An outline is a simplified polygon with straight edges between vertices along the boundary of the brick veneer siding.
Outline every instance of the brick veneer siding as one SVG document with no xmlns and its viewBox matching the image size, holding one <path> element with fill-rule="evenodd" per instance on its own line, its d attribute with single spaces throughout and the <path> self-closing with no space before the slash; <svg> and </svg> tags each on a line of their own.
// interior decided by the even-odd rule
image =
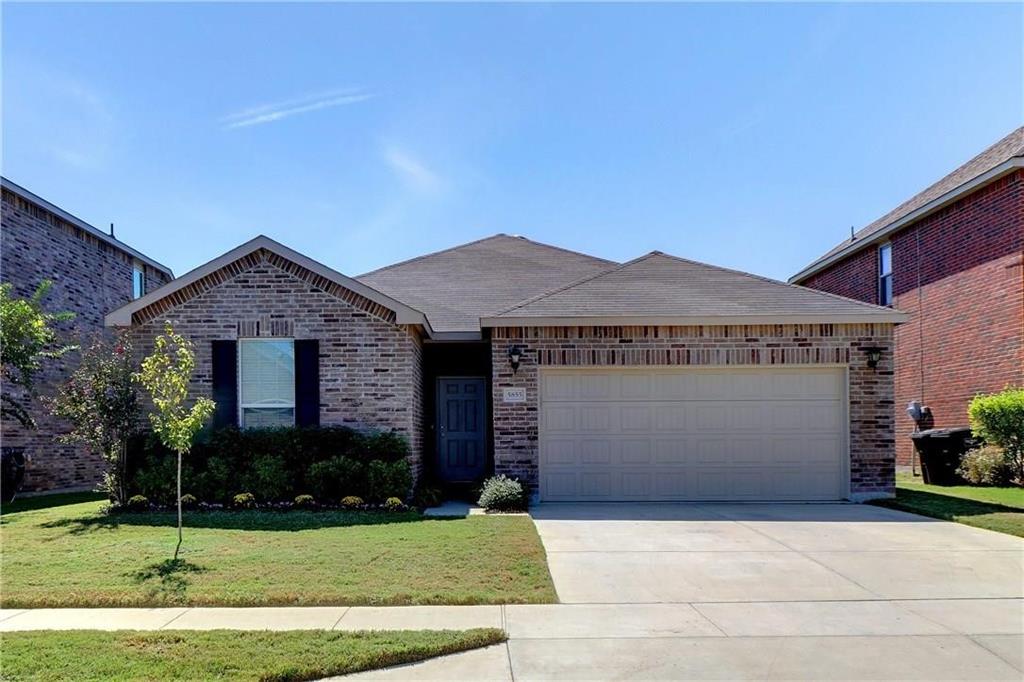
<svg viewBox="0 0 1024 682">
<path fill-rule="evenodd" d="M 851 496 L 856 499 L 894 495 L 894 462 L 892 324 L 870 325 L 780 325 L 676 327 L 599 327 L 499 328 L 492 330 L 492 387 L 495 472 L 521 477 L 535 487 L 538 482 L 539 395 L 538 368 L 544 366 L 757 366 L 843 364 L 849 367 L 850 458 Z M 503 403 L 503 388 L 525 388 L 527 396 L 526 403 Z M 877 369 L 868 368 L 862 347 L 883 347 L 882 359 Z M 512 373 L 507 356 L 508 346 L 514 343 L 524 351 L 519 371 Z"/>
<path fill-rule="evenodd" d="M 6 188 L 2 191 L 2 229 L 0 233 L 0 280 L 13 285 L 15 296 L 30 297 L 42 280 L 49 279 L 55 282 L 44 304 L 49 311 L 72 311 L 76 318 L 60 325 L 62 339 L 86 346 L 93 335 L 105 333 L 103 319 L 107 312 L 132 300 L 132 256 Z M 59 443 L 56 438 L 68 428 L 51 416 L 41 401 L 35 401 L 31 411 L 38 424 L 37 431 L 28 431 L 12 420 L 4 420 L 1 427 L 3 446 L 25 446 L 30 460 L 25 482 L 27 490 L 44 490 L 93 486 L 100 478 L 101 462 L 82 448 Z M 56 361 L 44 361 L 42 371 L 37 379 L 37 389 L 41 396 L 52 396 L 79 362 L 79 354 L 71 353 Z M 167 273 L 145 265 L 146 277 L 151 290 L 169 281 Z"/>
<path fill-rule="evenodd" d="M 932 409 L 934 427 L 967 425 L 966 405 L 975 394 L 997 391 L 1008 385 L 1024 385 L 1024 268 L 1021 261 L 1024 248 L 1024 171 L 1015 171 L 892 235 L 894 306 L 912 317 L 896 329 L 895 419 L 897 438 L 897 464 L 910 465 L 914 449 L 908 435 L 915 427 L 903 409 L 909 401 L 919 399 Z M 804 285 L 874 303 L 877 295 L 876 244 L 810 277 Z M 918 288 L 918 239 L 920 243 L 920 304 Z"/>
<path fill-rule="evenodd" d="M 358 428 L 394 429 L 408 438 L 411 450 L 410 461 L 417 476 L 421 470 L 422 436 L 422 342 L 417 329 L 385 319 L 321 287 L 317 275 L 283 262 L 277 255 L 262 250 L 226 267 L 229 276 L 216 278 L 216 284 L 168 309 L 160 306 L 160 312 L 131 327 L 138 354 L 149 353 L 166 320 L 195 344 L 196 368 L 191 389 L 192 397 L 212 394 L 211 359 L 212 341 L 250 337 L 282 337 L 319 340 L 320 418 L 322 425 L 346 425 Z"/>
</svg>

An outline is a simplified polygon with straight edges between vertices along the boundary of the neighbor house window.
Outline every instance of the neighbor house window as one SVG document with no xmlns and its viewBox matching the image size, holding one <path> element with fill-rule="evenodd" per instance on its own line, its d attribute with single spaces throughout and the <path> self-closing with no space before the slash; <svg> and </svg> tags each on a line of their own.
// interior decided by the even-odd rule
<svg viewBox="0 0 1024 682">
<path fill-rule="evenodd" d="M 295 373 L 294 342 L 289 339 L 243 339 L 238 342 L 238 376 L 239 424 L 241 428 L 288 426 L 295 424 Z"/>
<path fill-rule="evenodd" d="M 879 247 L 879 304 L 886 306 L 892 305 L 893 299 L 892 272 L 892 253 L 891 244 L 885 244 Z"/>
<path fill-rule="evenodd" d="M 146 284 L 144 268 L 141 264 L 137 263 L 133 265 L 132 279 L 133 285 L 133 299 L 137 299 L 146 294 Z"/>
</svg>

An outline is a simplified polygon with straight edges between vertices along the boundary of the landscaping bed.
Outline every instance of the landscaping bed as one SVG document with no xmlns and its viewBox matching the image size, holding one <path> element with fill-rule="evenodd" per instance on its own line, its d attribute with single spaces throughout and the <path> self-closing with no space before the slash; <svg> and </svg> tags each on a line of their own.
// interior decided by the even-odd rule
<svg viewBox="0 0 1024 682">
<path fill-rule="evenodd" d="M 896 482 L 896 498 L 892 500 L 878 500 L 876 504 L 923 515 L 1014 535 L 1024 537 L 1024 488 L 1017 487 L 939 486 L 926 484 L 910 474 L 899 473 Z"/>
<path fill-rule="evenodd" d="M 551 603 L 557 601 L 543 548 L 531 518 L 524 516 L 477 516 L 455 519 L 426 518 L 413 511 L 190 511 L 185 514 L 186 541 L 179 562 L 170 561 L 176 540 L 176 518 L 171 512 L 105 514 L 103 501 L 82 501 L 82 496 L 54 500 L 74 503 L 44 508 L 45 498 L 28 498 L 4 507 L 0 525 L 4 589 L 0 601 L 4 608 L 197 605 L 213 606 Z"/>
<path fill-rule="evenodd" d="M 478 629 L 463 631 L 332 632 L 328 631 L 161 631 L 155 632 L 45 631 L 5 633 L 0 658 L 4 680 L 259 680 L 294 681 L 309 680 L 419 661 L 431 657 L 463 651 L 505 641 L 505 633 L 495 629 Z"/>
</svg>

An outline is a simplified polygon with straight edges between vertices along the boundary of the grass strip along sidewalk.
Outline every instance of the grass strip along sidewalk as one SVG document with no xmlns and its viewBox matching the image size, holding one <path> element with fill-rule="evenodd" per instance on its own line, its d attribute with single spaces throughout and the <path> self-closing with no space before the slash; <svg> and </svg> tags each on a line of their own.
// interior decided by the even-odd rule
<svg viewBox="0 0 1024 682">
<path fill-rule="evenodd" d="M 506 640 L 503 632 L 494 628 L 462 631 L 331 632 L 327 631 L 166 631 L 150 632 L 128 631 L 44 631 L 4 633 L 0 655 L 3 680 L 75 680 L 79 682 L 95 680 L 270 680 L 282 682 L 309 680 L 402 664 L 498 643 Z"/>
</svg>

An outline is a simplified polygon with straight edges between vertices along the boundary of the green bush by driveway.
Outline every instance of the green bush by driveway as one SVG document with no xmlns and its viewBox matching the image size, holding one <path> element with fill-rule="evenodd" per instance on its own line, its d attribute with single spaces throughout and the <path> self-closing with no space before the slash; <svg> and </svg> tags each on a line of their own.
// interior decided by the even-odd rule
<svg viewBox="0 0 1024 682">
<path fill-rule="evenodd" d="M 328 631 L 161 631 L 153 632 L 45 631 L 5 633 L 0 658 L 4 680 L 74 680 L 78 681 L 121 680 L 248 680 L 302 681 L 407 663 L 505 641 L 501 630 L 478 629 L 465 631 L 332 632 Z"/>
<path fill-rule="evenodd" d="M 0 605 L 7 608 L 29 607 L 198 605 L 202 606 L 539 603 L 556 601 L 543 547 L 531 519 L 524 516 L 475 516 L 463 519 L 428 519 L 414 512 L 316 511 L 273 511 L 191 512 L 184 515 L 189 538 L 180 562 L 170 562 L 175 541 L 175 515 L 170 512 L 109 515 L 101 513 L 102 502 L 94 501 L 46 508 L 34 497 L 28 510 L 6 507 L 0 521 L 2 589 Z"/>
</svg>

